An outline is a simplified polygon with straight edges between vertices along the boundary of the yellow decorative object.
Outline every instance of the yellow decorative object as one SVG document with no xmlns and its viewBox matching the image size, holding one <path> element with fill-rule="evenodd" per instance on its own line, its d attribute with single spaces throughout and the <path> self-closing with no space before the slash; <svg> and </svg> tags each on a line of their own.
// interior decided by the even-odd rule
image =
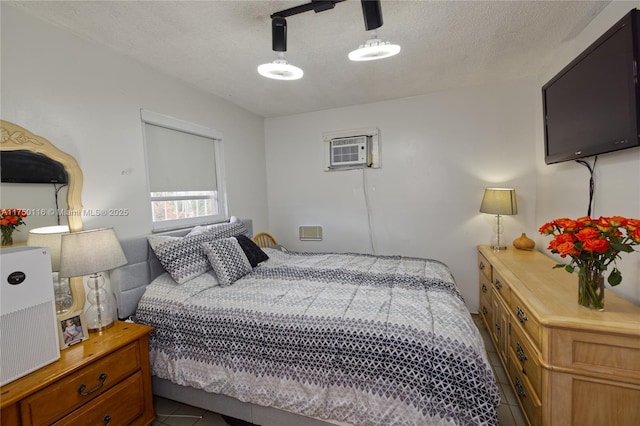
<svg viewBox="0 0 640 426">
<path fill-rule="evenodd" d="M 513 243 L 514 247 L 521 250 L 533 250 L 535 246 L 535 241 L 527 237 L 526 233 L 522 233 L 522 235 L 514 240 Z"/>
</svg>

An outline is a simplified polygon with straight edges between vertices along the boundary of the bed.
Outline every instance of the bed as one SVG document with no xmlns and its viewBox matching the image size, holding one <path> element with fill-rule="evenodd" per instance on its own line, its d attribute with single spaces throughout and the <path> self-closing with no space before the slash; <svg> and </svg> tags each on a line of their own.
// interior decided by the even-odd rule
<svg viewBox="0 0 640 426">
<path fill-rule="evenodd" d="M 201 273 L 185 266 L 180 256 L 172 256 L 180 271 L 158 261 L 157 251 L 164 262 L 167 253 L 175 253 L 173 242 L 192 238 L 184 231 L 159 237 L 172 244 L 161 254 L 156 240 L 142 237 L 121 242 L 130 264 L 111 272 L 111 280 L 118 303 L 119 316 L 156 327 L 149 340 L 155 394 L 257 424 L 270 425 L 422 425 L 437 424 L 466 425 L 497 425 L 496 410 L 501 398 L 479 333 L 446 266 L 438 261 L 397 256 L 377 256 L 348 253 L 292 253 L 275 248 L 262 250 L 269 257 L 229 282 L 227 272 L 236 268 L 234 261 L 226 260 L 227 270 L 221 269 L 210 249 L 216 245 L 219 257 L 227 259 L 238 247 L 227 245 L 236 240 L 225 235 L 204 246 L 213 269 Z M 247 235 L 251 233 L 251 221 L 243 221 Z"/>
</svg>

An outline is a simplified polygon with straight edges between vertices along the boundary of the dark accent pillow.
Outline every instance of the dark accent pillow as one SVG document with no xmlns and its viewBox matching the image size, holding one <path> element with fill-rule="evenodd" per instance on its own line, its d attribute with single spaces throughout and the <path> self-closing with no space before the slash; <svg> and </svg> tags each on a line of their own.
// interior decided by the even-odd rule
<svg viewBox="0 0 640 426">
<path fill-rule="evenodd" d="M 236 238 L 241 247 L 250 263 L 252 267 L 256 267 L 260 263 L 269 259 L 268 255 L 258 246 L 251 239 L 244 235 L 238 235 L 234 238 Z"/>
</svg>

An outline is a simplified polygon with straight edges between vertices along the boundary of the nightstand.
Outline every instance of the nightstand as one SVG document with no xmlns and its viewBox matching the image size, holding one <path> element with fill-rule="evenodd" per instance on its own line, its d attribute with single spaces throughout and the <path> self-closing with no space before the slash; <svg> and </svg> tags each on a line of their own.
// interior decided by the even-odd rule
<svg viewBox="0 0 640 426">
<path fill-rule="evenodd" d="M 153 405 L 148 347 L 149 334 L 154 328 L 137 324 L 116 321 L 113 326 L 99 333 L 90 333 L 89 339 L 62 351 L 59 360 L 0 388 L 0 425 L 76 425 L 81 424 L 150 425 L 155 418 Z"/>
</svg>

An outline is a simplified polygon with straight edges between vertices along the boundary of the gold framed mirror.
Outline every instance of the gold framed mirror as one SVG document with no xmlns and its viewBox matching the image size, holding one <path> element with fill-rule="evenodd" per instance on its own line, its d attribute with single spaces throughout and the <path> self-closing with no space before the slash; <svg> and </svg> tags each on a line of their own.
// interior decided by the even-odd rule
<svg viewBox="0 0 640 426">
<path fill-rule="evenodd" d="M 65 214 L 70 232 L 83 231 L 81 195 L 83 182 L 83 174 L 75 158 L 67 153 L 62 151 L 45 138 L 34 134 L 20 126 L 4 120 L 0 120 L 0 151 L 28 151 L 46 156 L 48 158 L 61 164 L 67 175 L 68 183 Z M 85 295 L 82 277 L 74 277 L 69 280 L 69 288 L 72 298 L 72 303 L 65 312 L 83 310 Z"/>
</svg>

